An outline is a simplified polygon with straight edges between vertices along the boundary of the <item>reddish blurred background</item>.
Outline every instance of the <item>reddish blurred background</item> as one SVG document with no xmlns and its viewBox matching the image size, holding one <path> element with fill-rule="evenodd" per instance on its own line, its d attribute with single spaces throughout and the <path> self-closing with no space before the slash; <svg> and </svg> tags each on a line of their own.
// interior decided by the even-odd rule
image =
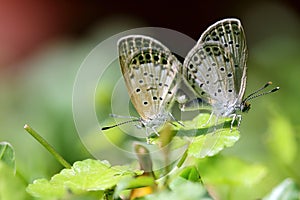
<svg viewBox="0 0 300 200">
<path fill-rule="evenodd" d="M 194 1 L 169 2 L 155 0 L 157 1 L 97 1 L 93 0 L 89 1 L 78 0 L 74 1 L 32 0 L 21 1 L 13 0 L 8 1 L 0 1 L 0 69 L 16 69 L 16 64 L 39 49 L 44 44 L 58 37 L 79 37 L 84 35 L 85 31 L 95 24 L 115 16 L 126 16 L 140 19 L 150 26 L 155 26 L 168 28 L 176 30 L 186 34 L 196 39 L 208 24 L 226 16 L 234 16 L 240 14 L 240 7 L 248 8 L 257 3 L 261 4 L 264 1 L 254 1 L 248 2 L 232 0 L 228 1 Z M 295 0 L 287 0 L 280 2 L 299 14 L 300 6 L 300 2 Z"/>
</svg>

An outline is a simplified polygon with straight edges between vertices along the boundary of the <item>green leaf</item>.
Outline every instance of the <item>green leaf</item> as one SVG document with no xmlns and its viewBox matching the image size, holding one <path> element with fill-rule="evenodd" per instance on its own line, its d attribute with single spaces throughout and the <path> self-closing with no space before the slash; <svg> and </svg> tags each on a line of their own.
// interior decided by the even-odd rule
<svg viewBox="0 0 300 200">
<path fill-rule="evenodd" d="M 295 159 L 297 155 L 297 142 L 295 136 L 296 135 L 293 129 L 291 124 L 286 118 L 281 115 L 277 113 L 273 112 L 273 116 L 270 120 L 270 134 L 268 140 L 268 144 L 269 148 L 279 161 L 284 163 L 285 164 L 292 164 L 292 163 Z"/>
<path fill-rule="evenodd" d="M 114 197 L 117 198 L 124 190 L 133 189 L 144 187 L 152 187 L 155 185 L 155 181 L 153 177 L 147 176 L 141 176 L 137 177 L 126 177 L 121 180 L 117 185 L 116 189 L 115 190 Z"/>
<path fill-rule="evenodd" d="M 45 179 L 38 179 L 34 181 L 33 184 L 29 184 L 29 185 L 26 190 L 27 190 L 27 192 L 33 196 L 38 197 L 51 198 L 62 197 L 65 195 L 66 191 L 67 190 L 63 187 L 63 183 L 55 183 L 53 180 L 49 181 Z"/>
<path fill-rule="evenodd" d="M 7 164 L 8 166 L 12 168 L 15 173 L 16 168 L 15 163 L 15 153 L 13 147 L 7 142 L 0 142 L 0 161 L 2 161 L 2 162 Z"/>
<path fill-rule="evenodd" d="M 25 190 L 26 185 L 21 178 L 15 175 L 15 171 L 12 168 L 2 161 L 0 161 L 0 199 L 6 200 L 23 199 L 21 200 L 31 199 Z"/>
<path fill-rule="evenodd" d="M 123 179 L 123 180 L 118 183 L 118 186 L 124 184 L 124 186 L 126 185 L 126 187 L 123 187 L 125 189 L 133 189 L 142 187 L 151 186 L 155 185 L 155 181 L 153 177 L 147 176 L 140 176 L 138 177 L 134 178 L 130 177 L 128 179 L 127 177 Z"/>
<path fill-rule="evenodd" d="M 142 174 L 142 171 L 138 170 L 133 170 L 126 166 L 112 166 L 106 161 L 102 161 L 87 159 L 87 160 L 75 162 L 71 169 L 64 169 L 58 174 L 53 176 L 50 181 L 43 179 L 36 180 L 31 184 L 27 187 L 27 191 L 32 195 L 36 197 L 63 197 L 70 191 L 75 194 L 81 194 L 90 191 L 101 191 L 108 190 L 114 188 L 119 181 L 125 177 L 130 176 L 128 177 Z"/>
<path fill-rule="evenodd" d="M 256 199 L 264 194 L 261 190 L 261 185 L 265 185 L 265 180 L 268 176 L 267 175 L 267 169 L 265 166 L 258 164 L 251 164 L 243 161 L 237 158 L 228 157 L 217 155 L 218 156 L 203 158 L 205 159 L 198 159 L 198 170 L 201 174 L 201 178 L 202 180 L 210 191 L 213 191 L 214 196 L 219 197 L 223 197 L 226 199 Z"/>
<path fill-rule="evenodd" d="M 260 182 L 265 176 L 267 172 L 267 168 L 262 165 L 258 164 L 250 164 L 242 161 L 236 158 L 219 156 L 203 159 L 198 161 L 198 170 L 201 172 L 202 178 L 205 183 L 217 185 L 223 184 L 229 186 L 244 186 L 249 187 L 254 186 Z"/>
<path fill-rule="evenodd" d="M 212 199 L 208 194 L 204 187 L 199 183 L 191 182 L 181 177 L 178 177 L 176 181 L 175 180 L 176 184 L 171 184 L 171 190 L 167 190 L 167 189 L 160 191 L 160 192 L 149 195 L 140 199 L 151 200 L 163 200 L 167 199 L 178 200 L 192 200 L 190 199 L 212 200 Z"/>
<path fill-rule="evenodd" d="M 281 184 L 274 188 L 270 194 L 263 198 L 263 200 L 299 200 L 300 198 L 300 191 L 296 184 L 293 180 L 289 179 L 285 179 Z"/>
<path fill-rule="evenodd" d="M 216 130 L 216 132 L 205 135 L 199 136 L 194 139 L 190 145 L 188 150 L 188 154 L 197 158 L 203 158 L 209 156 L 213 156 L 217 154 L 221 151 L 226 147 L 230 147 L 234 145 L 234 144 L 239 138 L 239 132 L 237 131 L 232 131 L 228 130 Z"/>
<path fill-rule="evenodd" d="M 182 170 L 181 171 L 179 174 L 179 176 L 187 180 L 194 182 L 201 182 L 201 178 L 199 173 L 196 167 L 194 166 L 189 166 L 187 167 L 186 167 Z"/>
<path fill-rule="evenodd" d="M 215 155 L 226 147 L 232 147 L 239 138 L 239 131 L 233 127 L 232 131 L 230 130 L 231 122 L 226 118 L 219 119 L 217 126 L 214 126 L 215 121 L 214 117 L 211 121 L 211 124 L 205 127 L 201 127 L 209 120 L 209 114 L 200 114 L 190 122 L 183 122 L 186 126 L 187 134 L 194 136 L 191 140 L 191 143 L 188 150 L 188 154 L 197 158 L 202 158 Z"/>
</svg>

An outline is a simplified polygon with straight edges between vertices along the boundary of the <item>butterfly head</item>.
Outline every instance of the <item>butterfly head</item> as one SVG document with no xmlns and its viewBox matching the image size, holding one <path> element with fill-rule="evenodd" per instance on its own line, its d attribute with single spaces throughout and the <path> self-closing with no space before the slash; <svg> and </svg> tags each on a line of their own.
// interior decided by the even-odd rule
<svg viewBox="0 0 300 200">
<path fill-rule="evenodd" d="M 247 102 L 243 102 L 240 107 L 240 110 L 243 112 L 248 112 L 250 110 L 251 106 L 251 104 Z"/>
</svg>

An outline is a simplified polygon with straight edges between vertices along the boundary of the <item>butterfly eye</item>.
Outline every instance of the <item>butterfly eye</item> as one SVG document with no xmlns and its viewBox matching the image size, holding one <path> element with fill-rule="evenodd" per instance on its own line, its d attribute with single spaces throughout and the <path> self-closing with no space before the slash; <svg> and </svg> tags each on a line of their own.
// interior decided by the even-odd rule
<svg viewBox="0 0 300 200">
<path fill-rule="evenodd" d="M 246 102 L 243 104 L 242 105 L 241 111 L 244 112 L 248 112 L 250 110 L 251 104 L 247 102 Z"/>
</svg>

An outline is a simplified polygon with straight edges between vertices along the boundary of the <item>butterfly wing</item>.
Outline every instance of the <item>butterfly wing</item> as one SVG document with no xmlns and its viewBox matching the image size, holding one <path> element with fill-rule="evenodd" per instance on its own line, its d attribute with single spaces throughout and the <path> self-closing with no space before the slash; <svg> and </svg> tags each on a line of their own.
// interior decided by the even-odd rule
<svg viewBox="0 0 300 200">
<path fill-rule="evenodd" d="M 183 74 L 186 80 L 199 97 L 211 104 L 214 108 L 214 112 L 220 115 L 230 115 L 234 110 L 235 105 L 239 105 L 242 101 L 245 90 L 246 82 L 246 66 L 247 50 L 244 32 L 239 20 L 235 19 L 226 19 L 218 22 L 209 27 L 201 36 L 194 48 L 188 53 L 183 65 Z"/>
<path fill-rule="evenodd" d="M 184 63 L 184 74 L 183 74 L 185 78 L 194 90 L 199 97 L 203 99 L 207 102 L 214 106 L 218 107 L 217 111 L 221 114 L 224 112 L 223 107 L 225 105 L 229 105 L 233 104 L 238 95 L 234 91 L 236 90 L 234 82 L 233 59 L 230 54 L 221 44 L 217 43 L 212 43 L 206 42 L 206 43 L 195 46 L 188 54 Z"/>
<path fill-rule="evenodd" d="M 245 34 L 240 20 L 233 18 L 228 18 L 230 19 L 225 19 L 217 22 L 209 27 L 201 36 L 197 44 L 202 44 L 208 42 L 216 42 L 222 44 L 226 51 L 229 52 L 229 56 L 233 58 L 234 64 L 234 75 L 233 79 L 235 87 L 239 97 L 238 102 L 241 102 L 245 92 L 246 82 L 247 77 L 246 76 L 246 63 L 248 54 L 247 49 Z"/>
<path fill-rule="evenodd" d="M 120 64 L 123 75 L 131 100 L 134 106 L 142 119 L 152 119 L 165 110 L 169 109 L 172 102 L 174 94 L 177 88 L 178 78 L 178 70 L 181 65 L 179 61 L 172 54 L 170 50 L 158 41 L 150 37 L 139 35 L 130 35 L 120 39 L 118 43 Z"/>
</svg>

